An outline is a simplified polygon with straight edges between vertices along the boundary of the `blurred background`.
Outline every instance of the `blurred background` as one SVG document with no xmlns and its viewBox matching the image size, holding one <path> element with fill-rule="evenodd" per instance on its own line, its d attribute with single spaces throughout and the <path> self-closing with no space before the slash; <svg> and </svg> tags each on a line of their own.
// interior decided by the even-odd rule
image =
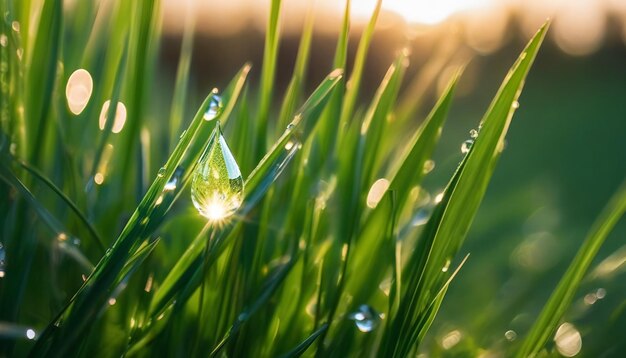
<svg viewBox="0 0 626 358">
<path fill-rule="evenodd" d="M 441 191 L 461 158 L 461 146 L 471 128 L 475 128 L 511 64 L 530 37 L 549 16 L 553 21 L 549 34 L 528 79 L 507 138 L 507 144 L 461 256 L 468 251 L 472 255 L 451 288 L 423 349 L 431 355 L 462 356 L 481 347 L 484 356 L 498 356 L 493 352 L 517 339 L 518 332 L 526 332 L 612 193 L 626 177 L 626 0 L 385 0 L 366 66 L 362 100 L 368 102 L 396 53 L 405 48 L 411 51 L 409 71 L 403 89 L 416 96 L 400 104 L 400 108 L 419 108 L 416 124 L 424 118 L 455 66 L 467 64 L 443 136 L 434 159 L 435 166 L 424 184 L 432 197 Z M 153 108 L 153 113 L 167 109 L 176 74 L 183 30 L 193 15 L 197 28 L 193 52 L 190 102 L 196 103 L 213 87 L 222 88 L 246 60 L 253 64 L 252 81 L 258 82 L 261 67 L 265 25 L 270 1 L 234 0 L 225 1 L 163 0 L 162 34 L 155 96 L 161 96 L 163 108 Z M 553 341 L 562 356 L 618 356 L 626 352 L 623 334 L 626 328 L 626 224 L 623 219 L 607 240 Z M 307 83 L 312 87 L 329 73 L 344 5 L 343 1 L 317 0 L 313 8 L 317 16 Z M 300 34 L 309 1 L 284 0 L 282 5 L 281 36 L 277 82 L 279 91 L 287 86 L 293 69 Z M 354 56 L 360 33 L 374 6 L 375 0 L 353 0 L 349 64 Z"/>
</svg>

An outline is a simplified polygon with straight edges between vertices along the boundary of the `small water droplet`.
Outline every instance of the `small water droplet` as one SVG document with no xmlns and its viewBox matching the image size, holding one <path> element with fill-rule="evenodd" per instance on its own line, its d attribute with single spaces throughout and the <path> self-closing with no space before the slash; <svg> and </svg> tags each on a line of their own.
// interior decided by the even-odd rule
<svg viewBox="0 0 626 358">
<path fill-rule="evenodd" d="M 292 130 L 295 126 L 295 124 L 291 123 L 288 124 L 286 129 L 288 130 Z"/>
<path fill-rule="evenodd" d="M 12 24 L 12 28 L 15 32 L 19 32 L 20 30 L 20 23 L 17 21 L 13 21 Z"/>
<path fill-rule="evenodd" d="M 605 298 L 606 294 L 606 290 L 603 288 L 599 288 L 596 292 L 596 296 L 598 299 L 602 299 Z"/>
<path fill-rule="evenodd" d="M 23 50 L 24 52 L 23 48 L 19 48 L 16 50 L 16 54 L 19 60 L 21 60 L 23 56 Z"/>
<path fill-rule="evenodd" d="M 239 168 L 222 134 L 219 123 L 217 122 L 210 141 L 193 174 L 191 188 L 191 197 L 194 205 L 200 214 L 212 220 L 221 220 L 233 214 L 241 205 L 243 200 L 244 182 Z"/>
<path fill-rule="evenodd" d="M 179 182 L 184 172 L 184 170 L 182 167 L 178 166 L 172 176 L 169 180 L 165 185 L 164 187 L 164 191 L 172 191 L 176 189 Z"/>
<path fill-rule="evenodd" d="M 517 334 L 516 332 L 512 330 L 509 330 L 505 332 L 505 338 L 509 341 L 513 341 L 517 338 Z"/>
<path fill-rule="evenodd" d="M 36 335 L 36 332 L 32 329 L 27 329 L 26 332 L 26 337 L 30 340 L 31 340 L 35 339 Z"/>
<path fill-rule="evenodd" d="M 354 320 L 357 328 L 362 332 L 370 332 L 376 328 L 380 322 L 381 318 L 380 314 L 374 310 L 371 306 L 363 304 L 359 306 L 358 310 L 348 316 L 348 319 Z"/>
<path fill-rule="evenodd" d="M 464 141 L 461 146 L 461 152 L 464 154 L 468 153 L 470 150 L 474 142 L 473 140 L 469 139 L 465 141 Z"/>
<path fill-rule="evenodd" d="M 8 36 L 7 38 L 6 34 L 2 33 L 1 35 L 0 33 L 0 46 L 5 47 L 8 45 Z"/>
<path fill-rule="evenodd" d="M 162 177 L 164 176 L 166 172 L 166 168 L 164 167 L 162 167 L 158 170 L 157 175 L 157 176 L 161 178 Z"/>
<path fill-rule="evenodd" d="M 442 272 L 448 272 L 449 268 L 451 264 L 451 261 L 449 257 L 445 262 L 443 267 L 442 268 Z"/>
<path fill-rule="evenodd" d="M 423 174 L 427 174 L 431 172 L 435 167 L 435 162 L 432 160 L 426 160 L 423 165 Z"/>
<path fill-rule="evenodd" d="M 212 120 L 221 112 L 222 106 L 222 101 L 221 97 L 215 94 L 214 94 L 210 100 L 207 109 L 204 114 L 203 118 L 208 121 Z M 217 93 L 215 91 L 215 89 L 213 93 Z"/>
<path fill-rule="evenodd" d="M 427 223 L 430 217 L 430 212 L 427 208 L 422 208 L 417 211 L 414 215 L 411 221 L 411 225 L 414 226 L 419 226 L 423 225 Z"/>
<path fill-rule="evenodd" d="M 475 139 L 478 137 L 478 130 L 474 129 L 469 130 L 470 138 Z"/>
<path fill-rule="evenodd" d="M 519 108 L 519 102 L 517 101 L 513 101 L 512 103 L 512 107 L 515 109 Z"/>
</svg>

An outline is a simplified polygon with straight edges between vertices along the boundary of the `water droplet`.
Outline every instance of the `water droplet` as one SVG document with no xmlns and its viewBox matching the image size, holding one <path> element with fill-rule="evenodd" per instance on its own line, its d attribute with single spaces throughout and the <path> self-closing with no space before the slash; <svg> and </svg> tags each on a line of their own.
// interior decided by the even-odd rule
<svg viewBox="0 0 626 358">
<path fill-rule="evenodd" d="M 478 137 L 478 130 L 474 129 L 469 130 L 470 138 L 475 139 Z"/>
<path fill-rule="evenodd" d="M 295 124 L 291 123 L 287 125 L 287 130 L 292 130 L 295 126 Z"/>
<path fill-rule="evenodd" d="M 464 154 L 468 153 L 470 150 L 474 142 L 473 140 L 469 139 L 465 141 L 464 141 L 461 146 L 461 152 Z"/>
<path fill-rule="evenodd" d="M 13 21 L 12 24 L 12 28 L 15 32 L 19 32 L 20 30 L 20 23 L 17 21 Z"/>
<path fill-rule="evenodd" d="M 451 264 L 451 261 L 449 257 L 448 259 L 446 259 L 444 266 L 442 268 L 442 272 L 446 272 L 448 271 Z"/>
<path fill-rule="evenodd" d="M 570 323 L 564 322 L 558 329 L 555 335 L 554 340 L 556 344 L 558 352 L 562 355 L 566 357 L 572 357 L 578 354 L 582 347 L 582 338 L 580 333 L 575 326 Z"/>
<path fill-rule="evenodd" d="M 214 94 L 210 100 L 207 109 L 204 114 L 203 118 L 208 121 L 212 120 L 221 112 L 222 106 L 222 101 L 221 97 L 215 94 Z M 215 89 L 213 93 L 216 93 Z"/>
<path fill-rule="evenodd" d="M 329 75 L 330 80 L 331 79 L 335 79 L 343 75 L 343 69 L 338 68 L 338 69 L 333 70 Z"/>
<path fill-rule="evenodd" d="M 116 304 L 116 298 L 111 298 L 108 300 L 108 304 L 112 306 Z"/>
<path fill-rule="evenodd" d="M 516 332 L 512 330 L 509 330 L 505 332 L 505 338 L 509 341 L 513 341 L 517 338 L 517 334 Z"/>
<path fill-rule="evenodd" d="M 437 204 L 441 202 L 443 198 L 444 194 L 444 192 L 442 192 L 438 194 L 434 197 L 433 203 L 434 201 L 434 204 Z"/>
<path fill-rule="evenodd" d="M 184 172 L 184 170 L 182 167 L 178 166 L 172 176 L 169 180 L 165 185 L 164 187 L 164 191 L 172 191 L 176 189 L 179 182 Z"/>
<path fill-rule="evenodd" d="M 430 211 L 424 208 L 422 208 L 417 211 L 414 215 L 411 221 L 411 225 L 414 226 L 419 226 L 423 225 L 427 223 L 430 217 Z"/>
<path fill-rule="evenodd" d="M 8 45 L 8 38 L 5 33 L 1 34 L 0 35 L 0 46 L 5 47 Z"/>
<path fill-rule="evenodd" d="M 519 108 L 519 102 L 517 101 L 513 101 L 512 104 L 512 108 L 516 109 Z"/>
<path fill-rule="evenodd" d="M 67 82 L 66 89 L 66 97 L 69 109 L 73 114 L 77 115 L 81 113 L 87 105 L 92 93 L 93 87 L 93 81 L 89 72 L 84 69 L 78 69 L 71 74 Z"/>
<path fill-rule="evenodd" d="M 36 336 L 36 332 L 32 329 L 27 329 L 26 332 L 26 336 L 29 340 L 33 340 Z"/>
<path fill-rule="evenodd" d="M 434 168 L 435 166 L 435 162 L 432 160 L 426 160 L 423 165 L 423 174 L 427 174 L 431 172 Z"/>
<path fill-rule="evenodd" d="M 19 48 L 16 50 L 16 54 L 19 60 L 21 60 L 23 56 L 23 52 L 24 52 L 23 48 Z"/>
<path fill-rule="evenodd" d="M 15 143 L 11 143 L 9 147 L 9 150 L 12 155 L 15 155 L 17 151 L 17 144 Z"/>
<path fill-rule="evenodd" d="M 158 177 L 162 177 L 164 176 L 166 172 L 166 168 L 164 167 L 162 167 L 158 170 L 157 175 Z"/>
<path fill-rule="evenodd" d="M 596 296 L 598 299 L 602 299 L 605 298 L 606 294 L 606 290 L 603 288 L 599 288 L 596 292 Z"/>
<path fill-rule="evenodd" d="M 373 330 L 377 327 L 380 322 L 381 318 L 380 314 L 368 305 L 363 304 L 359 306 L 358 310 L 348 316 L 348 319 L 354 320 L 357 327 L 361 332 L 369 332 Z"/>
<path fill-rule="evenodd" d="M 217 122 L 212 137 L 193 174 L 191 188 L 191 197 L 194 205 L 200 214 L 212 220 L 220 220 L 232 215 L 241 205 L 243 200 L 244 182 L 239 168 L 222 134 L 219 122 Z"/>
</svg>

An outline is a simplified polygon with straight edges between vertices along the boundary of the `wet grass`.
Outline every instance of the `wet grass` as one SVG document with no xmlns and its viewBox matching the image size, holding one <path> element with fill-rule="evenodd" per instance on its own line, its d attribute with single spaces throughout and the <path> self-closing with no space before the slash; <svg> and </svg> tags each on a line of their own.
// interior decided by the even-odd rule
<svg viewBox="0 0 626 358">
<path fill-rule="evenodd" d="M 339 31 L 333 66 L 312 93 L 304 93 L 314 19 L 312 11 L 305 22 L 293 75 L 285 93 L 275 91 L 281 1 L 271 1 L 259 87 L 249 84 L 250 64 L 245 63 L 223 90 L 210 90 L 201 105 L 189 94 L 194 22 L 187 22 L 169 110 L 155 113 L 156 56 L 160 37 L 158 1 L 80 1 L 65 12 L 61 0 L 29 1 L 2 1 L 1 71 L 0 208 L 2 215 L 0 260 L 0 355 L 65 356 L 167 355 L 172 356 L 414 356 L 420 351 L 449 288 L 469 256 L 459 254 L 496 166 L 525 81 L 548 30 L 547 22 L 521 51 L 465 146 L 463 156 L 442 193 L 431 198 L 420 185 L 434 164 L 430 159 L 441 135 L 463 67 L 459 65 L 428 115 L 416 126 L 418 114 L 411 102 L 418 90 L 400 91 L 402 82 L 427 83 L 432 74 L 418 74 L 418 79 L 405 79 L 409 53 L 400 48 L 371 101 L 359 95 L 365 62 L 380 8 L 380 2 L 362 33 L 351 71 L 345 74 L 350 27 L 349 2 Z M 189 188 L 192 174 L 204 149 L 215 139 L 211 135 L 218 120 L 223 125 L 225 136 L 245 178 L 243 203 L 237 212 L 226 220 L 208 222 L 190 205 Z M 520 333 L 520 342 L 504 349 L 505 354 L 525 356 L 553 348 L 547 346 L 598 249 L 626 209 L 626 193 L 622 187 L 614 196 L 530 331 Z M 93 77 L 93 94 L 80 114 L 70 111 L 65 89 L 70 75 L 77 68 L 87 69 Z M 100 112 L 104 101 L 123 102 L 126 116 L 122 131 L 114 131 L 118 105 Z M 204 113 L 219 101 L 218 111 L 207 120 Z M 199 110 L 188 120 L 189 103 Z M 101 130 L 98 116 L 107 121 Z"/>
</svg>

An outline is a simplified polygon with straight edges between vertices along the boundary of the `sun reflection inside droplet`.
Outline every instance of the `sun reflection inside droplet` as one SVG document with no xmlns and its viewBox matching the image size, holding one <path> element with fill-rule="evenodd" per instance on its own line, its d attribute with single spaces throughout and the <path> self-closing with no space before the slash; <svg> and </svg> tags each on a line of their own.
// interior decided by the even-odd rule
<svg viewBox="0 0 626 358">
<path fill-rule="evenodd" d="M 93 81 L 89 72 L 84 69 L 78 69 L 71 74 L 67 82 L 66 89 L 66 97 L 69 109 L 73 114 L 78 115 L 85 109 L 93 91 Z"/>
<path fill-rule="evenodd" d="M 366 202 L 368 207 L 375 208 L 382 198 L 387 190 L 390 184 L 387 179 L 381 178 L 374 182 L 369 191 Z"/>
<path fill-rule="evenodd" d="M 118 102 L 115 114 L 114 122 L 111 131 L 114 133 L 119 133 L 123 129 L 126 119 L 127 115 L 127 111 L 125 106 L 122 102 Z M 108 100 L 103 104 L 99 119 L 99 129 L 104 130 L 106 126 L 107 116 L 109 110 L 110 104 L 110 100 Z"/>
</svg>

